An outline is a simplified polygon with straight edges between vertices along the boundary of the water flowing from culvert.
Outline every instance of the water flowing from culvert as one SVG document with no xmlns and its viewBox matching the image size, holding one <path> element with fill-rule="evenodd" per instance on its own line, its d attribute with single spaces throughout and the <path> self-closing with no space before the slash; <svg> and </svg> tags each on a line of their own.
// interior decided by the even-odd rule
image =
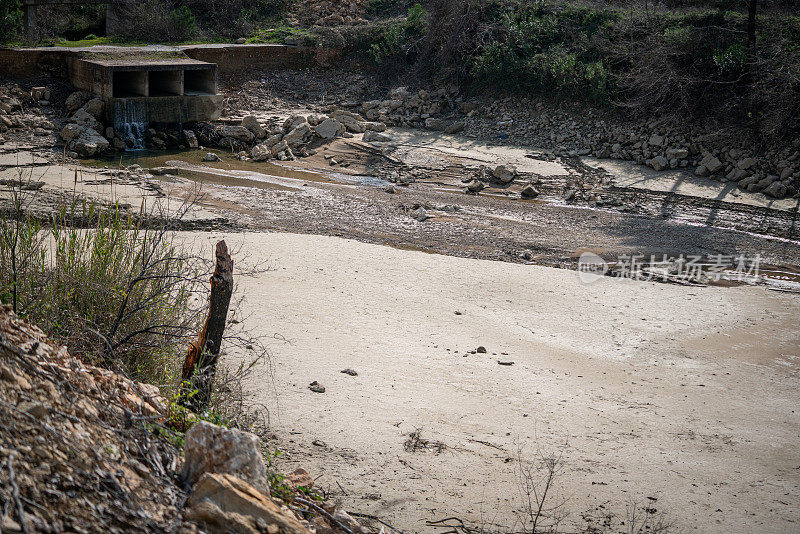
<svg viewBox="0 0 800 534">
<path fill-rule="evenodd" d="M 114 120 L 114 128 L 116 133 L 123 138 L 126 146 L 126 150 L 145 150 L 145 134 L 149 124 L 149 120 L 146 107 L 141 99 L 135 98 L 131 99 L 122 99 L 115 101 Z"/>
</svg>

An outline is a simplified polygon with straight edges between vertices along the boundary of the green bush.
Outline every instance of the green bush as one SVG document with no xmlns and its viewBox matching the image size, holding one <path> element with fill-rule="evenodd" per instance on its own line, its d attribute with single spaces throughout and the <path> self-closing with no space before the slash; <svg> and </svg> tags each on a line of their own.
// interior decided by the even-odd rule
<svg viewBox="0 0 800 534">
<path fill-rule="evenodd" d="M 203 265 L 169 241 L 168 227 L 152 219 L 136 219 L 114 207 L 102 211 L 97 205 L 83 201 L 66 202 L 48 219 L 40 221 L 25 211 L 24 191 L 19 190 L 0 217 L 0 301 L 13 305 L 19 315 L 38 325 L 53 339 L 65 344 L 71 353 L 88 361 L 121 371 L 135 379 L 158 384 L 174 384 L 187 343 L 199 330 L 200 311 L 191 305 L 191 296 L 204 291 Z"/>
<path fill-rule="evenodd" d="M 606 99 L 609 82 L 604 63 L 591 44 L 593 35 L 615 18 L 605 11 L 591 11 L 587 9 L 572 9 L 561 11 L 550 10 L 546 2 L 539 1 L 529 5 L 516 4 L 502 13 L 495 38 L 476 55 L 471 71 L 472 85 L 482 89 L 492 88 L 512 92 L 566 96 L 586 97 L 596 101 Z"/>
<path fill-rule="evenodd" d="M 21 4 L 20 0 L 0 0 L 0 43 L 8 42 L 14 38 L 20 32 L 22 25 L 22 11 L 20 8 Z"/>
<path fill-rule="evenodd" d="M 370 46 L 368 53 L 375 65 L 387 69 L 394 69 L 400 66 L 411 64 L 414 60 L 415 45 L 427 30 L 427 14 L 421 4 L 417 3 L 409 8 L 406 18 L 401 22 L 391 24 L 383 30 L 380 40 Z"/>
</svg>

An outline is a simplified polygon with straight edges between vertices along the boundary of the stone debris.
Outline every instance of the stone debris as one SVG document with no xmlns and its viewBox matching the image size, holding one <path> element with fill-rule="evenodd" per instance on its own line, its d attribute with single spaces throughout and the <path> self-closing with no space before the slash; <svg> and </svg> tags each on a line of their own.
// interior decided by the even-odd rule
<svg viewBox="0 0 800 534">
<path fill-rule="evenodd" d="M 184 440 L 184 463 L 180 474 L 188 484 L 194 484 L 204 473 L 220 473 L 234 475 L 263 492 L 270 492 L 266 486 L 267 474 L 259 438 L 254 434 L 234 429 L 223 428 L 205 421 L 200 421 L 192 426 L 186 434 Z"/>
</svg>

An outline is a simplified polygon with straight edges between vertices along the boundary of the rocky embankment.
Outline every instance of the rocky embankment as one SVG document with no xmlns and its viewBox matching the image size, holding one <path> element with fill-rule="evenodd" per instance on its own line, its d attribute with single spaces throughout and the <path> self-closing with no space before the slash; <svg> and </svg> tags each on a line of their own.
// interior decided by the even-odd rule
<svg viewBox="0 0 800 534">
<path fill-rule="evenodd" d="M 324 500 L 312 491 L 313 480 L 302 468 L 285 476 L 268 471 L 257 435 L 200 421 L 191 414 L 176 417 L 175 408 L 161 396 L 158 388 L 85 363 L 47 339 L 42 331 L 20 319 L 6 306 L 0 308 L 0 480 L 0 531 L 5 532 L 82 533 L 102 531 L 113 533 L 146 532 L 273 534 L 354 533 L 365 534 L 373 531 Z"/>
<path fill-rule="evenodd" d="M 177 129 L 160 131 L 150 128 L 143 132 L 144 144 L 152 149 L 216 147 L 240 153 L 240 157 L 261 161 L 269 159 L 289 160 L 314 154 L 314 148 L 336 138 L 362 134 L 365 142 L 379 143 L 388 141 L 386 127 L 418 128 L 504 144 L 515 144 L 543 149 L 553 157 L 591 156 L 632 161 L 656 170 L 683 169 L 698 176 L 723 182 L 735 182 L 741 190 L 779 199 L 800 196 L 800 138 L 779 148 L 757 151 L 743 136 L 706 126 L 666 119 L 642 123 L 623 122 L 590 110 L 571 111 L 530 101 L 465 99 L 451 87 L 429 91 L 400 87 L 392 90 L 383 98 L 361 99 L 348 95 L 329 104 L 306 102 L 315 112 L 279 120 L 259 118 L 251 113 L 241 113 L 239 122 L 200 123 Z M 104 102 L 79 91 L 67 97 L 66 107 L 69 117 L 60 134 L 72 156 L 91 157 L 109 150 L 123 150 L 137 142 L 102 122 Z M 259 109 L 258 90 L 266 81 L 251 80 L 242 85 L 245 102 L 248 94 L 255 95 L 247 109 Z"/>
</svg>

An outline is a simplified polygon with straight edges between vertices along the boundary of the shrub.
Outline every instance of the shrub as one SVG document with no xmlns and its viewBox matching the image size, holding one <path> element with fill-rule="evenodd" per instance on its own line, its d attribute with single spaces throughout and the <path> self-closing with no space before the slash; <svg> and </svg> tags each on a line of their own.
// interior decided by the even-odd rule
<svg viewBox="0 0 800 534">
<path fill-rule="evenodd" d="M 375 65 L 388 70 L 393 70 L 411 64 L 415 59 L 415 48 L 420 39 L 425 33 L 427 29 L 427 15 L 424 8 L 418 2 L 408 10 L 404 21 L 388 25 L 383 31 L 380 40 L 370 46 L 369 54 Z"/>
<path fill-rule="evenodd" d="M 21 29 L 22 23 L 22 12 L 20 8 L 21 3 L 20 0 L 0 0 L 0 43 L 9 41 L 15 37 Z"/>
<path fill-rule="evenodd" d="M 113 206 L 106 210 L 86 201 L 64 202 L 52 216 L 40 221 L 27 212 L 21 184 L 0 220 L 0 300 L 13 306 L 19 315 L 38 325 L 51 337 L 66 345 L 71 353 L 84 359 L 125 373 L 133 378 L 158 384 L 173 384 L 189 339 L 195 337 L 199 329 L 200 308 L 192 303 L 192 296 L 206 291 L 201 274 L 207 272 L 206 263 L 193 257 L 169 242 L 171 221 L 161 222 L 152 217 L 134 218 Z"/>
<path fill-rule="evenodd" d="M 129 4 L 128 18 L 129 24 L 124 36 L 137 40 L 157 42 L 178 42 L 185 41 L 198 37 L 199 31 L 196 20 L 189 6 L 181 5 L 176 8 L 169 2 L 165 0 L 147 0 L 141 3 Z"/>
</svg>

